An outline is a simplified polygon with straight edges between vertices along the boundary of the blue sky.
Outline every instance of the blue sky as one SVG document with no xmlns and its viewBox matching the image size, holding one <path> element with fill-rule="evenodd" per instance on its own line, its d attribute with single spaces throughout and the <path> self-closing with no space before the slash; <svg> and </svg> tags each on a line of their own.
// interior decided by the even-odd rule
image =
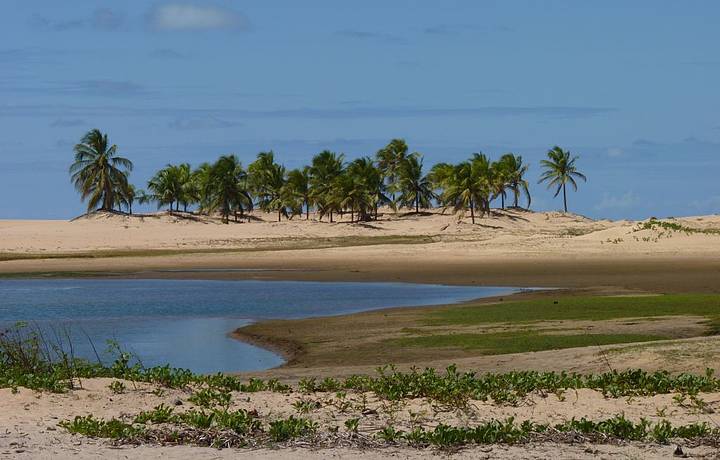
<svg viewBox="0 0 720 460">
<path fill-rule="evenodd" d="M 248 164 L 259 151 L 272 149 L 288 168 L 307 163 L 312 155 L 326 148 L 345 153 L 348 158 L 372 154 L 394 137 L 404 137 L 412 150 L 424 153 L 428 166 L 438 161 L 459 161 L 480 150 L 494 158 L 509 150 L 523 156 L 530 166 L 534 210 L 559 209 L 562 201 L 536 182 L 540 170 L 538 162 L 555 143 L 581 156 L 578 164 L 590 180 L 568 198 L 571 210 L 594 217 L 638 218 L 720 213 L 720 90 L 720 58 L 716 50 L 720 39 L 720 2 L 714 1 L 402 1 L 207 1 L 199 2 L 4 0 L 0 12 L 0 218 L 69 218 L 85 210 L 67 178 L 73 145 L 91 128 L 101 128 L 136 165 L 131 180 L 142 187 L 155 170 L 168 163 L 213 161 L 219 154 L 234 153 Z"/>
</svg>

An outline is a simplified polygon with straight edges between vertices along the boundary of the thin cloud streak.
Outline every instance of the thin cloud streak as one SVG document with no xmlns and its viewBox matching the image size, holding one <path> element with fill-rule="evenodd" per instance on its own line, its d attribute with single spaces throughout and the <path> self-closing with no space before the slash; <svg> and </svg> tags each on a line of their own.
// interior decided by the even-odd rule
<svg viewBox="0 0 720 460">
<path fill-rule="evenodd" d="M 191 31 L 214 30 L 229 30 L 241 31 L 249 29 L 249 21 L 243 14 L 232 9 L 213 6 L 204 6 L 189 4 L 172 3 L 154 7 L 148 14 L 148 22 L 151 28 L 160 31 Z"/>
<path fill-rule="evenodd" d="M 534 117 L 564 119 L 587 118 L 608 115 L 618 111 L 618 108 L 606 107 L 538 106 L 532 107 L 507 107 L 503 106 L 468 108 L 429 108 L 407 107 L 403 108 L 391 107 L 326 109 L 307 108 L 268 110 L 254 110 L 211 108 L 177 108 L 165 107 L 161 108 L 99 107 L 36 105 L 0 105 L 0 116 L 60 116 L 57 114 L 89 116 L 175 116 L 181 114 L 188 116 L 208 116 L 242 118 L 283 119 L 360 119 L 383 118 L 423 118 L 456 117 L 466 118 L 481 117 Z M 103 85 L 90 85 L 89 90 L 102 91 Z M 125 89 L 131 93 L 140 92 L 131 86 Z M 125 88 L 119 84 L 118 89 Z"/>
<path fill-rule="evenodd" d="M 367 40 L 374 40 L 387 43 L 404 43 L 407 41 L 403 38 L 392 34 L 347 29 L 349 30 L 341 30 L 336 32 L 335 35 L 352 39 Z"/>
<path fill-rule="evenodd" d="M 58 20 L 53 18 L 49 18 L 40 14 L 34 14 L 29 21 L 31 26 L 59 32 L 69 31 L 87 28 L 93 28 L 98 30 L 113 31 L 120 29 L 125 24 L 125 15 L 114 11 L 109 8 L 96 8 L 89 17 L 85 18 L 62 19 Z"/>
</svg>

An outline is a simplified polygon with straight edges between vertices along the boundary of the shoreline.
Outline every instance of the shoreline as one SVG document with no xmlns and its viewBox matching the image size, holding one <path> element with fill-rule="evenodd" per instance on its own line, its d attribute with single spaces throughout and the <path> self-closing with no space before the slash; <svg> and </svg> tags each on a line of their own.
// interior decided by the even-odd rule
<svg viewBox="0 0 720 460">
<path fill-rule="evenodd" d="M 177 221 L 162 215 L 156 219 L 92 218 L 71 222 L 46 222 L 36 223 L 0 221 L 1 253 L 14 252 L 13 260 L 0 260 L 0 278 L 95 278 L 389 282 L 456 285 L 552 288 L 591 295 L 633 294 L 720 293 L 720 216 L 702 216 L 670 220 L 667 225 L 647 226 L 631 221 L 595 221 L 575 215 L 498 210 L 475 225 L 457 221 L 456 216 L 435 213 L 425 216 L 387 216 L 371 225 L 306 221 L 271 222 L 266 220 L 250 224 L 222 225 L 198 221 Z M 306 364 L 302 340 L 321 336 L 319 329 L 325 322 L 352 332 L 376 328 L 378 345 L 394 348 L 393 341 L 402 337 L 402 327 L 418 328 L 418 323 L 407 316 L 414 311 L 421 317 L 419 308 L 402 307 L 407 313 L 399 315 L 393 309 L 347 316 L 356 325 L 325 318 L 300 320 L 291 324 L 301 324 L 308 337 L 295 337 L 280 329 L 289 323 L 263 321 L 230 333 L 233 337 L 275 352 L 285 359 L 284 369 L 306 365 L 344 367 L 342 360 Z M 423 363 L 434 358 L 451 359 L 469 355 L 460 350 L 455 355 L 441 351 L 428 358 L 411 350 L 400 358 Z M 399 357 L 390 350 L 380 350 L 376 360 L 389 362 Z M 24 259 L 21 253 L 40 253 Z M 420 307 L 424 313 L 439 307 Z M 340 340 L 335 343 L 342 348 L 346 341 Z M 360 354 L 359 361 L 368 360 Z"/>
<path fill-rule="evenodd" d="M 511 294 L 476 298 L 449 304 L 439 304 L 415 306 L 393 306 L 336 315 L 319 316 L 296 319 L 278 319 L 254 321 L 249 324 L 240 327 L 228 332 L 228 336 L 241 342 L 267 350 L 280 356 L 285 362 L 278 366 L 256 372 L 264 372 L 291 367 L 301 363 L 301 359 L 305 352 L 303 344 L 295 340 L 273 337 L 248 331 L 253 326 L 261 326 L 278 321 L 285 321 L 312 320 L 320 322 L 328 318 L 351 318 L 356 315 L 368 313 L 386 314 L 398 311 L 420 312 L 452 306 L 475 305 L 479 303 L 490 303 L 505 299 L 521 299 L 534 298 L 528 294 L 566 293 L 573 292 L 565 289 L 535 289 L 531 288 L 521 289 Z M 237 371 L 236 374 L 250 374 L 254 372 Z"/>
</svg>

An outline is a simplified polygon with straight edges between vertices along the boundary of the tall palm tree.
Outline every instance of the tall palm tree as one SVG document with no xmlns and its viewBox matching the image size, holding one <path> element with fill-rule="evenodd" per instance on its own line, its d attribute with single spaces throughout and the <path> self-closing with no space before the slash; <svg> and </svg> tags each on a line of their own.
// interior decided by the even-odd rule
<svg viewBox="0 0 720 460">
<path fill-rule="evenodd" d="M 529 190 L 529 183 L 524 177 L 528 169 L 528 165 L 523 164 L 522 156 L 511 153 L 506 153 L 501 157 L 499 161 L 503 166 L 505 177 L 506 187 L 512 191 L 514 199 L 514 208 L 519 207 L 519 198 L 520 194 L 526 195 L 527 203 L 528 210 L 531 204 L 531 196 Z"/>
<path fill-rule="evenodd" d="M 428 208 L 431 206 L 431 200 L 435 198 L 435 194 L 433 191 L 433 186 L 430 179 L 422 174 L 423 160 L 419 155 L 410 155 L 403 160 L 398 169 L 398 188 L 401 193 L 399 200 L 401 205 L 415 208 L 415 214 L 419 213 L 419 207 Z"/>
<path fill-rule="evenodd" d="M 579 156 L 571 156 L 570 151 L 566 151 L 556 146 L 547 153 L 548 159 L 541 161 L 541 165 L 545 170 L 537 183 L 548 182 L 548 188 L 557 187 L 554 196 L 556 198 L 562 189 L 563 195 L 564 211 L 568 213 L 567 203 L 566 184 L 570 183 L 576 191 L 577 185 L 576 179 L 587 181 L 586 176 L 578 171 L 575 163 Z"/>
<path fill-rule="evenodd" d="M 184 174 L 184 167 L 168 164 L 166 167 L 160 170 L 149 180 L 147 185 L 153 196 L 153 201 L 157 202 L 159 208 L 165 205 L 169 205 L 168 211 L 179 210 L 180 203 L 184 196 L 184 185 L 183 180 L 190 178 Z"/>
<path fill-rule="evenodd" d="M 195 196 L 194 184 L 192 178 L 192 171 L 190 166 L 188 163 L 184 163 L 177 166 L 177 179 L 179 183 L 179 191 L 178 202 L 177 206 L 179 211 L 179 205 L 182 204 L 184 213 L 188 211 L 188 205 L 195 201 L 194 194 Z"/>
<path fill-rule="evenodd" d="M 84 135 L 80 143 L 75 145 L 74 149 L 75 155 L 74 162 L 69 169 L 75 188 L 80 192 L 82 200 L 88 200 L 87 212 L 95 209 L 99 205 L 101 210 L 112 211 L 117 201 L 117 195 L 127 188 L 128 182 L 128 175 L 133 166 L 131 161 L 117 155 L 117 145 L 109 145 L 108 136 L 97 129 L 93 129 Z"/>
<path fill-rule="evenodd" d="M 238 212 L 242 215 L 247 210 L 252 210 L 253 206 L 252 199 L 247 189 L 247 174 L 238 159 L 235 155 L 223 155 L 215 163 L 206 170 L 208 180 L 203 191 L 208 212 L 220 211 L 223 223 L 229 224 L 229 214 L 234 213 L 236 223 Z"/>
<path fill-rule="evenodd" d="M 501 209 L 505 209 L 505 200 L 507 196 L 507 186 L 508 178 L 507 165 L 503 162 L 501 157 L 501 160 L 491 163 L 490 171 L 491 175 L 490 180 L 493 198 L 501 197 Z"/>
<path fill-rule="evenodd" d="M 397 186 L 396 182 L 398 171 L 401 164 L 407 156 L 408 151 L 408 147 L 404 139 L 392 139 L 387 146 L 379 150 L 376 154 L 377 164 L 387 181 L 387 187 L 391 194 L 392 201 L 395 202 L 395 194 Z"/>
<path fill-rule="evenodd" d="M 128 214 L 132 215 L 133 213 L 132 207 L 137 198 L 139 198 L 138 191 L 134 185 L 128 183 L 127 186 L 116 195 L 116 204 L 118 205 L 118 209 L 122 210 L 122 206 L 125 206 L 128 211 Z"/>
<path fill-rule="evenodd" d="M 147 204 L 153 201 L 154 198 L 152 194 L 147 193 L 144 189 L 136 189 L 135 196 L 135 200 L 138 204 L 142 205 Z"/>
<path fill-rule="evenodd" d="M 343 186 L 339 188 L 344 196 L 340 203 L 351 210 L 351 221 L 355 219 L 353 214 L 357 213 L 357 221 L 369 221 L 373 216 L 377 220 L 379 206 L 391 202 L 385 194 L 384 180 L 380 171 L 369 157 L 363 157 L 355 160 L 348 165 L 345 175 L 340 177 L 345 181 L 339 181 Z"/>
<path fill-rule="evenodd" d="M 310 194 L 312 202 L 317 208 L 320 214 L 320 219 L 324 214 L 329 214 L 331 223 L 333 220 L 333 212 L 336 208 L 330 201 L 332 186 L 336 179 L 342 174 L 344 167 L 344 155 L 335 153 L 328 150 L 324 150 L 313 157 L 309 172 L 310 172 Z"/>
<path fill-rule="evenodd" d="M 286 170 L 284 166 L 277 164 L 274 160 L 274 153 L 272 151 L 259 153 L 256 160 L 249 166 L 250 178 L 253 190 L 258 200 L 258 206 L 265 212 L 278 211 L 278 221 L 280 221 L 282 216 L 288 217 L 287 209 L 290 202 L 285 185 L 286 181 Z"/>
<path fill-rule="evenodd" d="M 310 200 L 311 200 L 310 193 L 310 166 L 306 166 L 302 169 L 295 169 L 288 172 L 287 177 L 287 189 L 289 196 L 295 198 L 295 200 L 299 201 L 300 211 L 302 214 L 302 207 L 305 207 L 306 220 L 309 220 Z"/>
<path fill-rule="evenodd" d="M 479 208 L 482 214 L 489 212 L 489 203 L 491 190 L 490 175 L 490 163 L 483 154 L 474 154 L 472 158 L 455 166 L 452 174 L 447 178 L 446 185 L 443 195 L 443 200 L 447 203 L 453 205 L 456 211 L 470 210 L 472 223 L 475 224 L 475 210 Z"/>
<path fill-rule="evenodd" d="M 198 203 L 200 212 L 208 213 L 212 207 L 213 191 L 213 185 L 211 176 L 212 170 L 212 165 L 210 163 L 204 162 L 197 167 L 191 174 L 190 182 L 185 191 L 191 196 L 193 201 Z"/>
<path fill-rule="evenodd" d="M 442 208 L 442 213 L 444 213 L 446 209 L 451 203 L 449 203 L 445 200 L 446 196 L 443 192 L 449 186 L 451 178 L 455 171 L 455 166 L 449 163 L 436 163 L 431 169 L 428 175 L 428 177 L 435 193 Z"/>
<path fill-rule="evenodd" d="M 359 182 L 364 190 L 369 202 L 370 207 L 373 213 L 373 217 L 376 221 L 378 218 L 379 207 L 385 205 L 389 205 L 394 208 L 394 204 L 391 199 L 387 196 L 385 182 L 382 173 L 370 157 L 356 158 L 347 169 L 352 169 L 352 174 L 357 182 Z M 363 219 L 369 217 L 369 214 L 361 217 Z"/>
</svg>

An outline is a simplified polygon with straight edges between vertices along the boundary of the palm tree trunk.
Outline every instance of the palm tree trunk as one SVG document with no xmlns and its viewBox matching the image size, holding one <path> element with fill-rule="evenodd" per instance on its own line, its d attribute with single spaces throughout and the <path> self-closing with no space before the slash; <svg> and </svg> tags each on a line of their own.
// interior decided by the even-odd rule
<svg viewBox="0 0 720 460">
<path fill-rule="evenodd" d="M 330 219 L 330 223 L 334 222 L 333 221 L 333 212 L 331 209 L 329 215 Z"/>
<path fill-rule="evenodd" d="M 505 208 L 505 204 L 504 199 L 505 198 L 504 193 L 502 193 L 500 194 L 501 198 L 501 207 L 504 211 Z"/>
<path fill-rule="evenodd" d="M 475 224 L 474 203 L 472 199 L 470 200 L 470 204 L 471 220 L 474 225 Z"/>
<path fill-rule="evenodd" d="M 306 209 L 306 220 L 309 220 L 309 203 L 306 199 L 305 203 Z"/>
<path fill-rule="evenodd" d="M 567 204 L 566 191 L 566 187 L 564 183 L 563 185 L 563 191 L 564 209 L 565 213 L 569 212 L 568 211 Z"/>
<path fill-rule="evenodd" d="M 281 220 L 281 209 L 279 209 L 278 212 L 278 222 L 282 221 Z"/>
<path fill-rule="evenodd" d="M 351 224 L 354 220 L 354 208 L 351 208 L 351 217 L 350 222 Z"/>
<path fill-rule="evenodd" d="M 419 195 L 416 195 L 415 205 L 416 203 L 415 209 L 415 213 L 418 214 L 419 212 Z"/>
</svg>

